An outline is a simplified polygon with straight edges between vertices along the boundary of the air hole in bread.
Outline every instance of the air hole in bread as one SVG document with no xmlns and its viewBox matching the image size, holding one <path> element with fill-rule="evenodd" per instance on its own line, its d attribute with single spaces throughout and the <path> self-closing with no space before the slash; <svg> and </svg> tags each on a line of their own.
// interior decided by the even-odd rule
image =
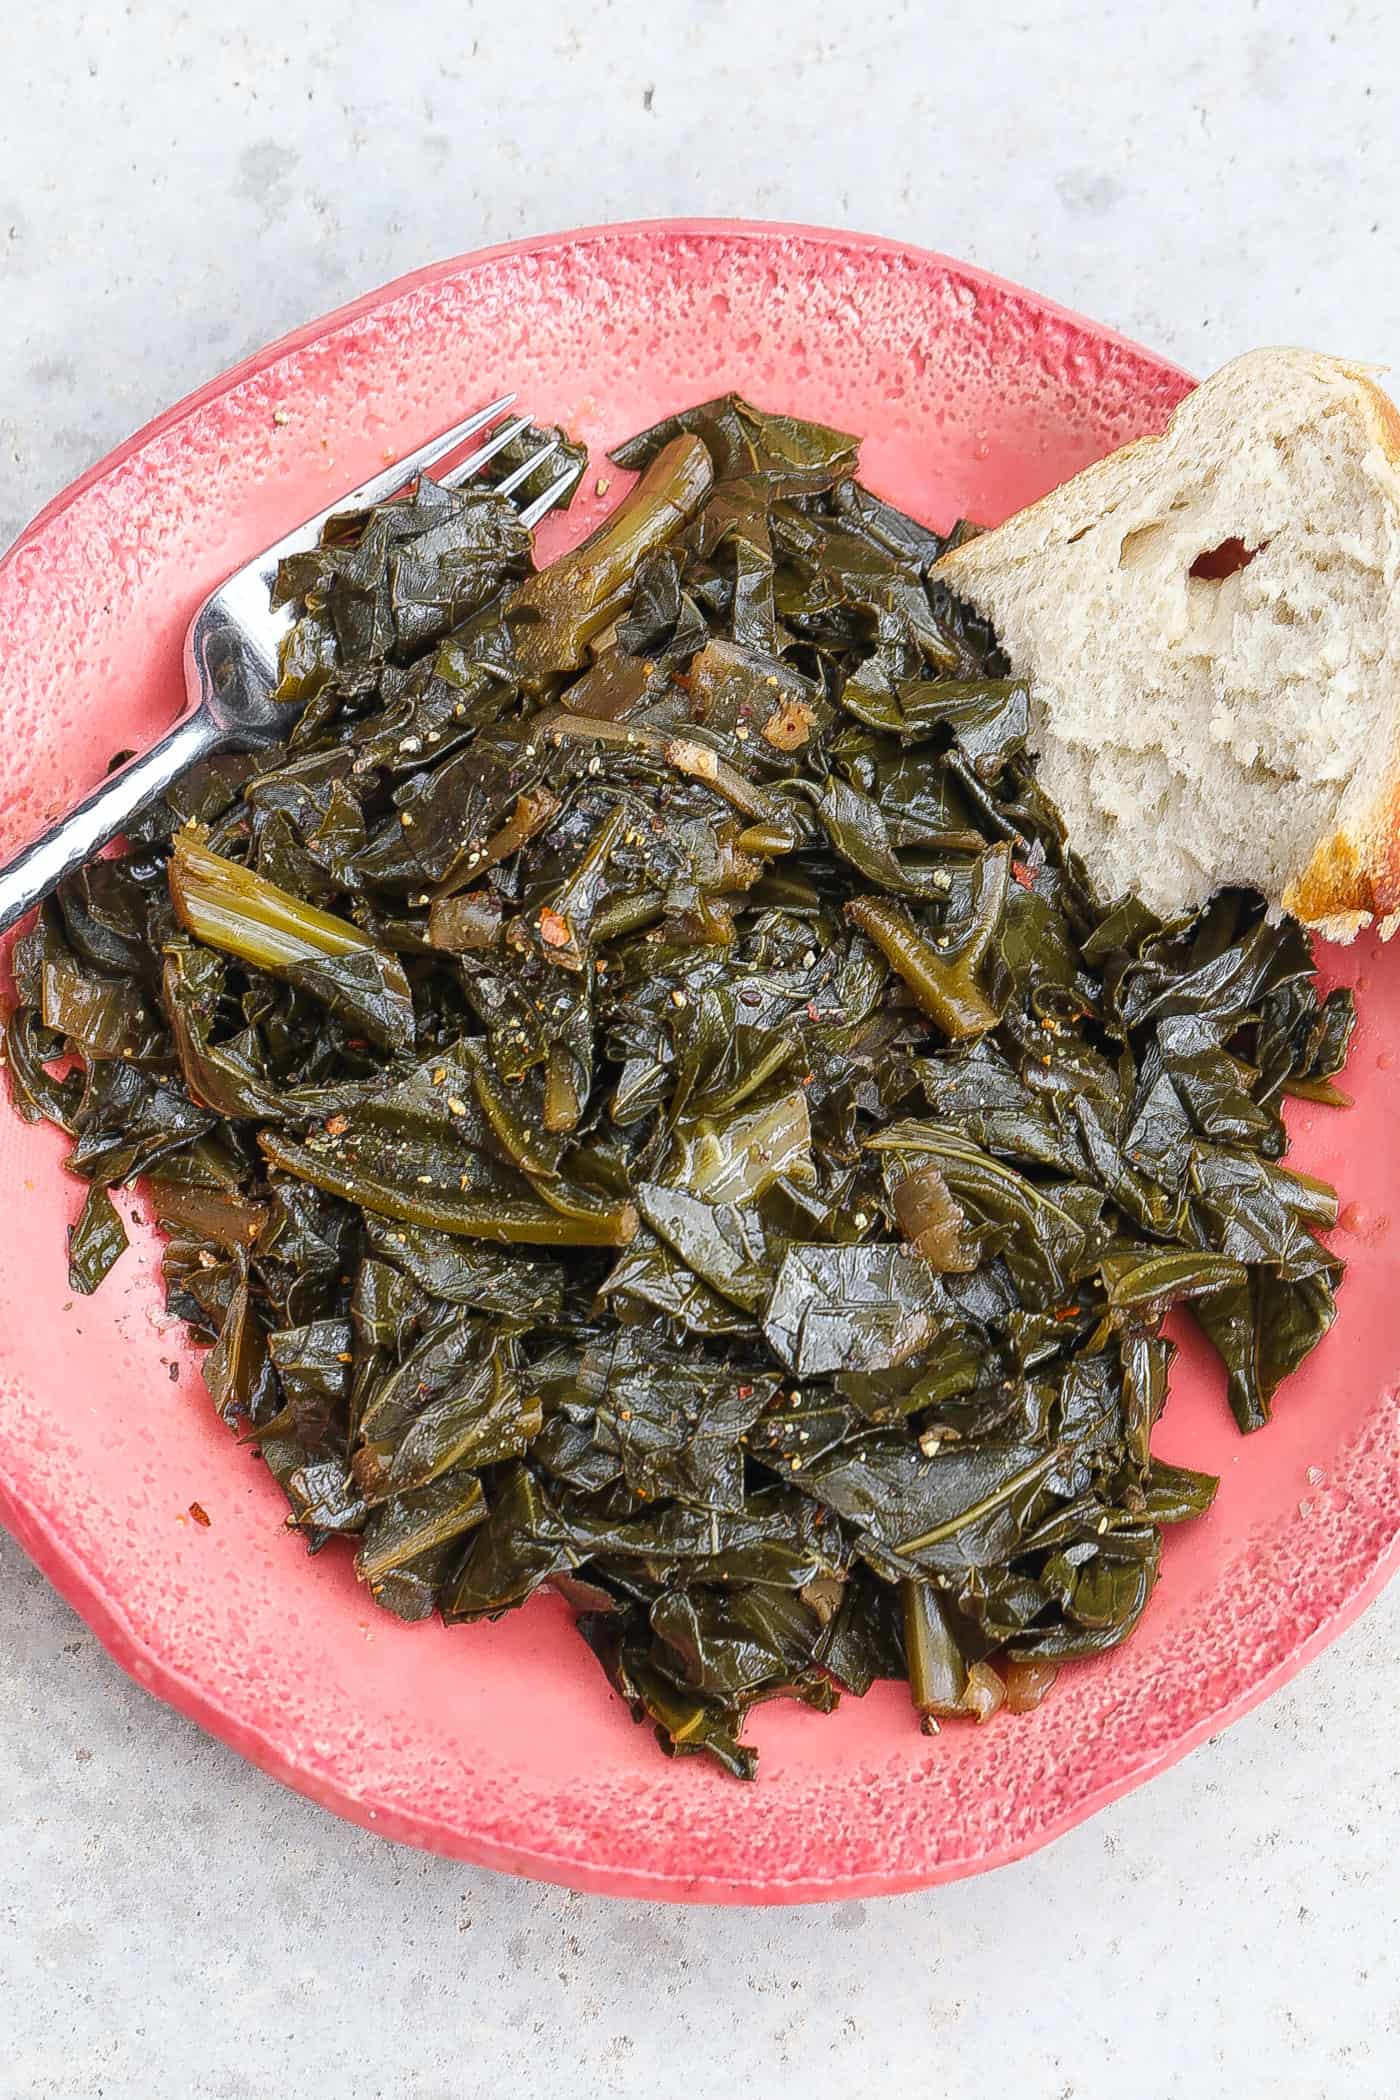
<svg viewBox="0 0 1400 2100">
<path fill-rule="evenodd" d="M 1288 791 L 1299 786 L 1300 776 L 1295 770 L 1271 766 L 1256 755 L 1244 769 L 1245 777 L 1254 784 L 1266 786 L 1278 791 Z"/>
<path fill-rule="evenodd" d="M 1149 561 L 1168 528 L 1158 521 L 1125 534 L 1120 545 L 1118 561 L 1120 569 L 1129 570 L 1134 569 Z"/>
<path fill-rule="evenodd" d="M 1221 581 L 1245 568 L 1269 544 L 1267 540 L 1252 548 L 1246 546 L 1243 540 L 1237 537 L 1229 537 L 1213 548 L 1204 550 L 1192 564 L 1189 573 L 1192 578 L 1209 581 Z"/>
</svg>

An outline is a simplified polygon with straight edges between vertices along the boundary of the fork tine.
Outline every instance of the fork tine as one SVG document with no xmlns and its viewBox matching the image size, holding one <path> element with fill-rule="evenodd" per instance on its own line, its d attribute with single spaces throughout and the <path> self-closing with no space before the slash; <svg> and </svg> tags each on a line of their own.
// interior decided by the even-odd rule
<svg viewBox="0 0 1400 2100">
<path fill-rule="evenodd" d="M 517 398 L 512 390 L 449 428 L 330 503 L 276 542 L 259 560 L 258 567 L 264 573 L 286 555 L 315 547 L 326 523 L 336 515 L 366 509 L 391 497 L 415 477 L 429 469 L 437 460 L 453 452 L 464 440 L 497 419 Z M 529 417 L 515 419 L 509 427 L 514 434 L 529 426 Z M 472 457 L 479 463 L 490 455 L 490 450 L 484 446 Z M 492 440 L 494 450 L 509 439 Z"/>
<path fill-rule="evenodd" d="M 331 511 L 344 511 L 364 509 L 386 500 L 417 476 L 428 471 L 436 461 L 452 453 L 465 439 L 497 418 L 516 398 L 513 390 L 422 445 L 336 502 Z M 527 417 L 515 420 L 513 428 L 529 427 Z M 474 457 L 491 456 L 484 449 Z"/>
<path fill-rule="evenodd" d="M 509 475 L 496 484 L 495 493 L 501 496 L 510 496 L 527 481 L 535 470 L 551 457 L 559 449 L 560 439 L 556 438 L 541 446 Z"/>
<path fill-rule="evenodd" d="M 527 414 L 512 419 L 491 434 L 491 438 L 436 479 L 441 487 L 457 488 L 530 427 L 531 419 Z"/>
<path fill-rule="evenodd" d="M 527 527 L 533 528 L 565 493 L 577 479 L 583 468 L 583 462 L 572 462 L 563 468 L 546 489 L 520 513 L 522 521 Z"/>
</svg>

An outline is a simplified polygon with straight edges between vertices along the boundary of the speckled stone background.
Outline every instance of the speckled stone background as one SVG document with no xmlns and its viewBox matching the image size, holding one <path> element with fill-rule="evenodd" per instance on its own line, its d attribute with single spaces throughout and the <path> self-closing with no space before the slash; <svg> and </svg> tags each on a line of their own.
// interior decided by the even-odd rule
<svg viewBox="0 0 1400 2100">
<path fill-rule="evenodd" d="M 1387 7 L 1278 0 L 1184 0 L 1174 7 L 857 0 L 595 0 L 576 10 L 538 0 L 245 0 L 235 9 L 52 4 L 0 8 L 0 537 L 136 425 L 223 365 L 298 322 L 424 260 L 528 232 L 611 218 L 691 213 L 769 215 L 886 232 L 950 250 L 1109 320 L 1199 371 L 1256 342 L 1295 341 L 1400 361 L 1400 141 L 1395 88 L 1400 31 Z M 798 1912 L 692 1912 L 571 1896 L 392 1848 L 286 1794 L 134 1688 L 0 1534 L 0 2100 L 462 2100 L 492 2089 L 571 2099 L 684 2091 L 690 2100 L 774 2094 L 1040 2100 L 1393 2100 L 1400 2091 L 1400 1588 L 1287 1691 L 1159 1781 L 1024 1865 L 924 1896 Z"/>
</svg>

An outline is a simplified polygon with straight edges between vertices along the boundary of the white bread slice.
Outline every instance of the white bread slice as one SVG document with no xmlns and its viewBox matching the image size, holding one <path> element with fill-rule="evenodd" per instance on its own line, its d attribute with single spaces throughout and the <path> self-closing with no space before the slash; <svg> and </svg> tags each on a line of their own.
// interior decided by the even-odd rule
<svg viewBox="0 0 1400 2100">
<path fill-rule="evenodd" d="M 991 621 L 1014 670 L 1028 675 L 1041 778 L 1105 902 L 1131 889 L 1162 915 L 1194 908 L 1225 883 L 1248 886 L 1333 938 L 1347 940 L 1374 917 L 1388 936 L 1400 915 L 1400 414 L 1361 365 L 1298 350 L 1272 348 L 1237 357 L 1183 400 L 1162 435 L 1125 446 L 1004 523 L 944 557 L 936 573 Z M 1222 576 L 1192 575 L 1200 557 L 1212 557 Z"/>
</svg>

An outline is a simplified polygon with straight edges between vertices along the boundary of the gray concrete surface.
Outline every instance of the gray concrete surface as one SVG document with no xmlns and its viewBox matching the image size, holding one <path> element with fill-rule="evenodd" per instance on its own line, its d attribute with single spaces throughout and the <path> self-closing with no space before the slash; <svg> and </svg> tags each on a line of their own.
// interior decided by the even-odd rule
<svg viewBox="0 0 1400 2100">
<path fill-rule="evenodd" d="M 1400 353 L 1395 17 L 1383 6 L 1186 0 L 1173 8 L 828 1 L 819 11 L 765 0 L 591 0 L 591 4 L 248 0 L 235 9 L 52 2 L 0 9 L 0 537 L 146 416 L 266 338 L 420 261 L 520 233 L 609 218 L 704 212 L 790 217 L 886 231 L 957 252 L 1111 320 L 1199 369 L 1257 341 L 1303 340 L 1379 359 Z M 1019 1868 L 926 1896 L 802 1913 L 694 1913 L 573 1897 L 390 1848 L 287 1795 L 128 1684 L 7 1540 L 0 1539 L 0 2100 L 273 2100 L 306 2090 L 346 2100 L 453 2100 L 492 2089 L 574 2099 L 683 2090 L 694 2100 L 799 2088 L 806 2096 L 1173 2100 L 1179 2095 L 1386 2100 L 1400 2093 L 1398 1590 L 1283 1695 L 1150 1788 Z"/>
</svg>

